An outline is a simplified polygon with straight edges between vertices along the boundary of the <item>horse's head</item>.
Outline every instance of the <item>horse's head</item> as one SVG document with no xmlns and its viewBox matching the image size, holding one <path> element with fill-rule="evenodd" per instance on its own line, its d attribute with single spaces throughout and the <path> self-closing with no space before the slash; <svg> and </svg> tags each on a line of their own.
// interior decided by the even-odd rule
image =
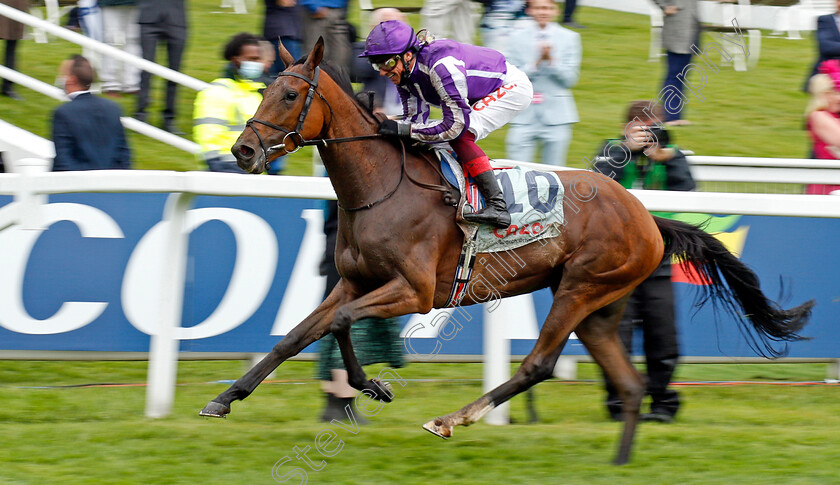
<svg viewBox="0 0 840 485">
<path fill-rule="evenodd" d="M 279 47 L 281 58 L 288 68 L 264 91 L 264 99 L 231 150 L 241 168 L 252 173 L 262 172 L 272 155 L 276 154 L 280 155 L 297 150 L 304 140 L 317 138 L 330 118 L 328 106 L 318 89 L 319 79 L 323 79 L 319 66 L 323 57 L 324 47 L 324 40 L 320 37 L 304 63 L 293 65 L 294 60 L 281 43 Z"/>
</svg>

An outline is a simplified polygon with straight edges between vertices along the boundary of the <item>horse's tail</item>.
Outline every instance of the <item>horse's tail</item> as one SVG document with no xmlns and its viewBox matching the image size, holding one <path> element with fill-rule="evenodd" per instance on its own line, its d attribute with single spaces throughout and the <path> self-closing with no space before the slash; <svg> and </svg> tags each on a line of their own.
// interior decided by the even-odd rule
<svg viewBox="0 0 840 485">
<path fill-rule="evenodd" d="M 692 263 L 705 284 L 701 286 L 702 292 L 697 302 L 697 307 L 710 300 L 721 303 L 724 307 L 742 326 L 742 330 L 752 347 L 760 354 L 771 357 L 777 357 L 787 354 L 787 344 L 780 350 L 774 349 L 772 342 L 804 340 L 798 333 L 808 321 L 815 302 L 811 300 L 790 310 L 784 310 L 765 296 L 761 289 L 757 275 L 727 250 L 725 246 L 713 236 L 694 225 L 658 217 L 653 217 L 665 241 L 665 257 L 676 255 L 682 264 Z"/>
</svg>

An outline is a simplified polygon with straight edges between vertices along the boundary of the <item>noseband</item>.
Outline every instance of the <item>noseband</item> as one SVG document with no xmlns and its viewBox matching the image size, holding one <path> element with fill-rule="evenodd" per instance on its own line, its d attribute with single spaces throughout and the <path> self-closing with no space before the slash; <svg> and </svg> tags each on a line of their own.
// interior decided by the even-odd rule
<svg viewBox="0 0 840 485">
<path fill-rule="evenodd" d="M 268 158 L 270 154 L 282 148 L 287 153 L 294 153 L 304 146 L 317 144 L 317 140 L 315 143 L 305 141 L 300 133 L 302 129 L 306 117 L 310 109 L 313 98 L 316 93 L 326 104 L 330 110 L 331 115 L 330 122 L 332 121 L 332 108 L 323 96 L 316 90 L 320 72 L 320 67 L 316 67 L 314 71 L 314 75 L 312 79 L 295 72 L 285 71 L 278 74 L 278 76 L 289 76 L 298 78 L 308 83 L 309 87 L 304 104 L 303 108 L 299 114 L 297 126 L 294 131 L 290 131 L 273 123 L 253 118 L 246 122 L 246 126 L 252 129 L 258 139 L 260 146 L 264 153 L 264 163 L 268 165 Z M 258 123 L 286 134 L 281 143 L 267 148 L 254 124 Z M 290 151 L 286 147 L 286 142 L 290 137 L 296 148 Z"/>
<path fill-rule="evenodd" d="M 282 149 L 288 154 L 293 153 L 305 146 L 321 145 L 326 146 L 330 143 L 337 143 L 383 137 L 379 133 L 352 137 L 334 138 L 324 138 L 305 140 L 301 134 L 304 122 L 309 111 L 315 94 L 325 103 L 330 112 L 330 119 L 327 126 L 331 124 L 334 114 L 332 107 L 322 94 L 317 90 L 320 68 L 316 66 L 312 80 L 296 72 L 284 71 L 277 76 L 289 76 L 298 78 L 308 83 L 309 87 L 303 108 L 299 114 L 297 126 L 292 132 L 273 123 L 253 118 L 249 119 L 246 123 L 246 129 L 251 128 L 257 137 L 264 154 L 265 165 L 267 165 L 269 155 Z M 286 134 L 280 144 L 267 147 L 254 124 L 260 124 Z M 297 147 L 293 150 L 287 150 L 286 141 L 290 139 Z"/>
</svg>

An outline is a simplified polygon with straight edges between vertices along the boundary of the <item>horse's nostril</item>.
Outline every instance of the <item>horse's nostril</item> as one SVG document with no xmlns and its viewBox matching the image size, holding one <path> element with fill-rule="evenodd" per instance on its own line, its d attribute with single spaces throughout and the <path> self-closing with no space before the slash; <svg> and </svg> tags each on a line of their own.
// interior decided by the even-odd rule
<svg viewBox="0 0 840 485">
<path fill-rule="evenodd" d="M 244 144 L 239 146 L 239 153 L 244 156 L 249 158 L 253 156 L 255 152 L 252 148 Z"/>
</svg>

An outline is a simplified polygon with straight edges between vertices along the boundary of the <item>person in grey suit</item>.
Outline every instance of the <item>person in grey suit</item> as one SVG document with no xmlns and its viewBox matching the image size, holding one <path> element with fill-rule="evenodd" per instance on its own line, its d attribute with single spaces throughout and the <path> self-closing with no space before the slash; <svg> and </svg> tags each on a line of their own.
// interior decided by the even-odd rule
<svg viewBox="0 0 840 485">
<path fill-rule="evenodd" d="M 682 98 L 683 84 L 676 78 L 690 62 L 692 54 L 691 46 L 695 45 L 699 49 L 700 26 L 697 0 L 653 0 L 664 12 L 662 39 L 667 55 L 667 73 L 662 88 L 678 92 Z M 685 125 L 690 124 L 689 120 L 682 119 L 682 103 L 674 107 L 665 105 L 666 117 L 665 124 L 674 125 Z"/>
<path fill-rule="evenodd" d="M 138 0 L 140 32 L 140 39 L 143 58 L 150 61 L 155 62 L 157 46 L 158 42 L 165 42 L 167 47 L 168 67 L 178 72 L 187 37 L 187 25 L 184 0 Z M 163 128 L 170 133 L 181 135 L 185 134 L 175 126 L 177 84 L 168 80 L 166 92 L 166 105 L 163 114 Z M 146 110 L 149 104 L 149 95 L 151 79 L 151 74 L 144 70 L 141 74 L 140 90 L 135 118 L 145 122 L 147 117 Z"/>
<path fill-rule="evenodd" d="M 52 171 L 115 169 L 130 169 L 130 152 L 120 118 L 121 110 L 118 104 L 110 100 L 93 95 L 89 90 L 94 78 L 94 71 L 89 61 L 84 56 L 76 55 L 62 64 L 59 79 L 63 80 L 65 92 L 71 100 L 57 108 L 53 115 L 52 128 L 52 136 L 55 146 L 55 157 Z"/>
<path fill-rule="evenodd" d="M 558 8 L 554 0 L 531 0 L 525 12 L 534 19 L 533 28 L 520 28 L 512 36 L 506 54 L 508 61 L 523 70 L 532 82 L 534 95 L 531 105 L 511 121 L 506 141 L 507 158 L 532 162 L 538 143 L 542 143 L 542 161 L 547 164 L 564 165 L 572 133 L 572 127 L 579 119 L 571 89 L 578 82 L 581 59 L 581 43 L 579 34 L 558 25 L 553 19 L 557 16 Z"/>
</svg>

